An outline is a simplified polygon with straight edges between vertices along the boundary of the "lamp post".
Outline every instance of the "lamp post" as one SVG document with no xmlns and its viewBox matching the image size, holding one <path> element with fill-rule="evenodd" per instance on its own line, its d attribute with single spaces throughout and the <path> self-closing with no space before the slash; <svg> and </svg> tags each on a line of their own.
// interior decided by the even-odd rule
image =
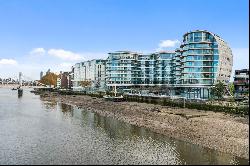
<svg viewBox="0 0 250 166">
<path fill-rule="evenodd" d="M 184 109 L 185 107 L 185 97 L 183 97 L 184 101 Z"/>
<path fill-rule="evenodd" d="M 185 108 L 186 102 L 186 97 L 179 97 L 179 98 L 183 99 L 183 108 Z"/>
</svg>

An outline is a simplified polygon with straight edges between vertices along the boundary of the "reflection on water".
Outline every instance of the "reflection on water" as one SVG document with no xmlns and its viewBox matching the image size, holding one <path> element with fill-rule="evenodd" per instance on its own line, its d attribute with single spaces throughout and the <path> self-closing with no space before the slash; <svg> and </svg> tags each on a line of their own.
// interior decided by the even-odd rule
<svg viewBox="0 0 250 166">
<path fill-rule="evenodd" d="M 13 97 L 9 91 L 0 91 L 0 119 L 0 164 L 248 164 L 247 160 L 241 159 L 228 154 L 218 152 L 181 141 L 174 140 L 162 135 L 152 132 L 146 128 L 138 127 L 108 117 L 104 117 L 92 112 L 54 101 L 50 102 L 44 101 L 38 96 L 25 92 L 23 98 L 19 99 Z M 6 95 L 13 99 L 10 101 L 6 100 Z"/>
<path fill-rule="evenodd" d="M 57 103 L 58 108 L 62 113 L 62 119 L 75 118 L 81 119 L 81 125 L 90 127 L 90 128 L 95 130 L 104 132 L 107 137 L 113 141 L 112 145 L 115 151 L 121 152 L 121 154 L 117 153 L 116 152 L 116 156 L 111 156 L 115 158 L 120 155 L 124 156 L 116 163 L 131 164 L 128 160 L 130 160 L 136 156 L 136 159 L 140 158 L 139 162 L 133 161 L 133 164 L 140 164 L 144 163 L 149 164 L 241 164 L 241 159 L 228 154 L 220 153 L 210 149 L 201 147 L 181 141 L 178 141 L 156 133 L 152 132 L 148 129 L 142 127 L 138 127 L 133 125 L 116 120 L 112 118 L 101 116 L 95 113 L 88 111 L 79 109 L 70 105 L 65 104 L 61 103 Z M 74 111 L 75 112 L 79 113 L 74 115 Z"/>
</svg>

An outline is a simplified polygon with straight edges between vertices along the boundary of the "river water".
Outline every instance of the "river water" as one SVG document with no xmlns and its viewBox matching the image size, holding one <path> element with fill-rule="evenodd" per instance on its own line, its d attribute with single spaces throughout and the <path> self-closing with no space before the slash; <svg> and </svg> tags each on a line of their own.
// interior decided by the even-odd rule
<svg viewBox="0 0 250 166">
<path fill-rule="evenodd" d="M 195 145 L 176 140 L 153 132 L 145 128 L 138 127 L 110 118 L 104 117 L 86 110 L 80 109 L 58 102 L 59 103 L 45 101 L 38 95 L 31 94 L 29 89 L 24 90 L 23 96 L 18 98 L 17 92 L 6 88 L 0 88 L 0 164 L 248 164 L 249 160 L 241 159 L 229 154 L 222 153 Z"/>
</svg>

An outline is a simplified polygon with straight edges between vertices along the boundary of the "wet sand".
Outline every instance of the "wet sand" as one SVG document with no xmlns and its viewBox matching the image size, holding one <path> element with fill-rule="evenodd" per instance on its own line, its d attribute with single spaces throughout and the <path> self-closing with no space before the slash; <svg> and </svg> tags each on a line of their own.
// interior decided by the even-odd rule
<svg viewBox="0 0 250 166">
<path fill-rule="evenodd" d="M 217 150 L 222 152 L 229 153 L 242 158 L 249 159 L 249 116 L 243 117 L 222 113 L 217 113 L 210 111 L 204 111 L 192 109 L 176 108 L 165 106 L 133 102 L 118 102 L 106 101 L 102 98 L 93 98 L 89 96 L 48 94 L 48 95 L 41 97 L 47 101 L 60 101 L 66 104 L 72 105 L 89 110 L 104 116 L 112 117 L 125 122 L 138 126 L 148 128 L 157 133 L 163 134 L 168 136 L 174 138 L 195 144 Z"/>
</svg>

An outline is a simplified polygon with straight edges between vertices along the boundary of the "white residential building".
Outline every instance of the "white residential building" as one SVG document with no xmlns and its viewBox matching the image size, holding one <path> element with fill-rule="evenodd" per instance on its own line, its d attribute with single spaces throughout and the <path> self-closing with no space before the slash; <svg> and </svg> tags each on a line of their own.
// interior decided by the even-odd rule
<svg viewBox="0 0 250 166">
<path fill-rule="evenodd" d="M 99 60 L 94 59 L 96 60 L 87 61 L 79 63 L 76 63 L 73 67 L 73 81 L 72 79 L 73 86 L 73 90 L 77 91 L 78 90 L 82 90 L 85 88 L 80 85 L 81 80 L 82 81 L 90 81 L 91 83 L 91 87 L 94 88 L 104 88 L 105 84 L 105 65 L 106 61 L 105 60 L 97 59 Z"/>
<path fill-rule="evenodd" d="M 57 79 L 57 83 L 56 87 L 59 88 L 61 87 L 61 78 L 59 76 Z"/>
</svg>

